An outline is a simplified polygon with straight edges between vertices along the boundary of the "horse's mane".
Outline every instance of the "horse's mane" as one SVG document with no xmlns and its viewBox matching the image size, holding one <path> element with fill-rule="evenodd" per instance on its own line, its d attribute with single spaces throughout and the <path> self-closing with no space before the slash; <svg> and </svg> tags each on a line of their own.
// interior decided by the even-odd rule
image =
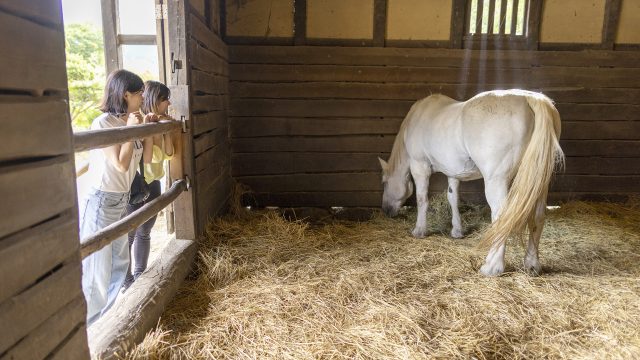
<svg viewBox="0 0 640 360">
<path fill-rule="evenodd" d="M 401 124 L 400 128 L 394 142 L 391 154 L 388 163 L 388 169 L 390 174 L 394 173 L 398 167 L 406 168 L 408 169 L 407 159 L 408 155 L 405 145 L 405 131 L 410 118 L 414 111 L 415 104 L 414 104 Z"/>
</svg>

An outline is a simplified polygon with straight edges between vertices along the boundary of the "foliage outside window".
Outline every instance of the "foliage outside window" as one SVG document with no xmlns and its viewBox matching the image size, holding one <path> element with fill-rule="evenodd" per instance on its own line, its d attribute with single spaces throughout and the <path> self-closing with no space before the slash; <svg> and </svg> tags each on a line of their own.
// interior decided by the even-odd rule
<svg viewBox="0 0 640 360">
<path fill-rule="evenodd" d="M 102 94 L 105 82 L 105 73 L 103 37 L 101 30 L 90 24 L 72 23 L 65 26 L 67 71 L 69 94 L 69 103 L 73 129 L 77 131 L 89 128 L 93 119 L 100 114 L 98 107 Z"/>
</svg>

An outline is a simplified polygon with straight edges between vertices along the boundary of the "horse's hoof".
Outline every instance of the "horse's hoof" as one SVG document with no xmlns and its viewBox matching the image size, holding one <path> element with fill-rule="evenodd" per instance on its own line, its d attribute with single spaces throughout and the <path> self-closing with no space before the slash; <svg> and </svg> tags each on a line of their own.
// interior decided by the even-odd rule
<svg viewBox="0 0 640 360">
<path fill-rule="evenodd" d="M 496 277 L 501 275 L 504 271 L 504 265 L 502 264 L 495 264 L 491 266 L 491 265 L 485 263 L 485 264 L 481 266 L 480 271 L 481 274 L 485 276 L 492 277 Z"/>
<path fill-rule="evenodd" d="M 413 237 L 418 238 L 424 238 L 426 235 L 426 229 L 423 229 L 415 228 L 412 232 Z"/>
<path fill-rule="evenodd" d="M 458 229 L 452 229 L 451 232 L 451 237 L 457 239 L 463 238 L 464 234 L 463 236 L 462 230 Z"/>
<path fill-rule="evenodd" d="M 533 259 L 525 258 L 524 263 L 525 272 L 532 276 L 539 276 L 541 273 L 541 266 L 538 260 L 537 259 Z"/>
</svg>

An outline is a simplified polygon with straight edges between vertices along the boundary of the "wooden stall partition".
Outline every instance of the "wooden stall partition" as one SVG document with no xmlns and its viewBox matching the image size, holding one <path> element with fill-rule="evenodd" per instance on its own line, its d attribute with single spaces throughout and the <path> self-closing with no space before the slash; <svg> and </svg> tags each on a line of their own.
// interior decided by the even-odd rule
<svg viewBox="0 0 640 360">
<path fill-rule="evenodd" d="M 165 3 L 167 10 L 167 29 L 165 36 L 166 51 L 168 55 L 167 74 L 168 85 L 171 91 L 171 116 L 185 123 L 184 131 L 176 140 L 175 148 L 179 151 L 170 162 L 170 179 L 188 178 L 191 183 L 194 177 L 193 142 L 193 133 L 191 123 L 191 103 L 189 85 L 190 70 L 188 48 L 188 5 L 185 0 L 170 0 Z M 174 212 L 174 225 L 177 239 L 195 240 L 198 235 L 198 222 L 195 204 L 197 193 L 197 189 L 191 185 L 189 191 L 182 193 L 173 204 Z"/>
<path fill-rule="evenodd" d="M 563 120 L 562 144 L 567 156 L 567 169 L 556 177 L 552 187 L 551 199 L 593 198 L 640 193 L 640 51 L 494 51 L 450 49 L 366 48 L 304 46 L 238 46 L 230 46 L 230 65 L 232 174 L 236 180 L 251 187 L 258 206 L 379 206 L 381 199 L 380 171 L 377 156 L 387 159 L 400 123 L 414 101 L 433 93 L 442 93 L 464 101 L 482 90 L 520 88 L 543 91 L 555 100 Z M 482 199 L 482 181 L 462 184 L 462 199 Z M 431 192 L 442 192 L 447 185 L 443 177 L 437 177 L 431 184 Z"/>
<path fill-rule="evenodd" d="M 0 196 L 3 200 L 0 209 L 0 325 L 0 359 L 85 358 L 89 356 L 85 323 L 86 307 L 81 288 L 81 266 L 79 252 L 76 191 L 71 126 L 67 101 L 67 84 L 61 6 L 59 1 L 29 1 L 0 1 L 0 47 L 6 50 L 1 58 L 0 96 Z"/>
<path fill-rule="evenodd" d="M 192 117 L 190 126 L 193 136 L 194 180 L 197 196 L 195 204 L 198 216 L 198 232 L 202 233 L 209 219 L 222 213 L 226 208 L 231 191 L 231 183 L 229 159 L 228 122 L 229 95 L 228 86 L 229 79 L 228 48 L 221 38 L 219 29 L 221 4 L 216 1 L 208 0 L 204 1 L 190 0 L 190 10 L 187 15 L 190 30 L 187 43 L 190 71 L 190 92 Z"/>
</svg>

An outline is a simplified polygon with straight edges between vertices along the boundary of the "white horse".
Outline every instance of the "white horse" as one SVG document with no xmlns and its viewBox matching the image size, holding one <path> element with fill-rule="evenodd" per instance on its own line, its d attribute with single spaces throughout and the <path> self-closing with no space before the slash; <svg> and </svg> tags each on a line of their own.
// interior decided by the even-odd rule
<svg viewBox="0 0 640 360">
<path fill-rule="evenodd" d="M 415 181 L 418 210 L 416 226 L 412 233 L 418 239 L 426 235 L 427 195 L 430 175 L 442 171 L 448 178 L 448 199 L 452 209 L 452 238 L 463 237 L 458 202 L 458 182 L 484 178 L 485 196 L 491 208 L 492 224 L 484 234 L 480 243 L 490 248 L 480 272 L 488 276 L 497 276 L 503 272 L 506 239 L 511 235 L 523 235 L 528 226 L 529 236 L 524 264 L 527 271 L 538 275 L 541 269 L 538 258 L 538 245 L 543 226 L 549 182 L 556 164 L 564 165 L 564 155 L 558 141 L 560 134 L 560 116 L 551 99 L 542 94 L 523 90 L 486 91 L 462 103 L 443 95 L 432 95 L 416 102 L 405 118 L 396 137 L 388 163 L 381 159 L 384 190 L 382 207 L 385 215 L 394 216 L 413 191 L 410 173 Z"/>
</svg>

